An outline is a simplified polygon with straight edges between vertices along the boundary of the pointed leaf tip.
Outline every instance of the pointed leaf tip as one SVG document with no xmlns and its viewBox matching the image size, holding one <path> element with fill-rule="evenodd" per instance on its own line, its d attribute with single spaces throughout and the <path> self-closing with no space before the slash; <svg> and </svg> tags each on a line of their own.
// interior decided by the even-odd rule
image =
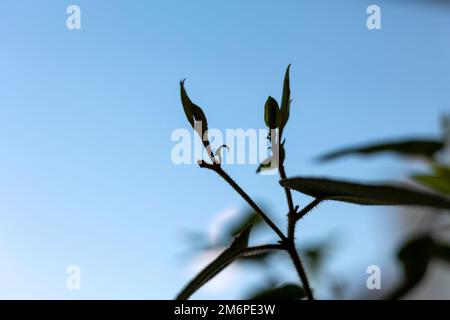
<svg viewBox="0 0 450 320">
<path fill-rule="evenodd" d="M 290 67 L 292 65 L 289 64 L 286 70 L 283 84 L 283 88 L 281 104 L 280 109 L 280 130 L 282 130 L 288 121 L 290 109 L 290 104 L 291 100 L 290 95 L 291 94 L 290 87 L 290 79 L 289 75 Z"/>
<path fill-rule="evenodd" d="M 184 87 L 185 79 L 180 81 L 180 95 L 183 108 L 187 119 L 190 124 L 199 134 L 202 139 L 208 137 L 203 137 L 204 133 L 208 130 L 208 126 L 206 116 L 201 108 L 192 102 L 189 97 Z M 201 131 L 197 130 L 201 127 Z"/>
<path fill-rule="evenodd" d="M 224 251 L 213 261 L 207 266 L 193 279 L 188 284 L 181 292 L 177 297 L 177 300 L 185 300 L 187 299 L 207 282 L 214 277 L 243 254 L 245 249 L 248 247 L 248 243 L 252 225 L 249 225 L 241 231 L 235 238 L 229 247 Z"/>
</svg>

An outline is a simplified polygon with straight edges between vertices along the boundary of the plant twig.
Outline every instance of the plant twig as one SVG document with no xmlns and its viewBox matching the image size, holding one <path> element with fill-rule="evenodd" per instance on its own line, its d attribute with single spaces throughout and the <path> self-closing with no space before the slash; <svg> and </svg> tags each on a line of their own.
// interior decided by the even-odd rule
<svg viewBox="0 0 450 320">
<path fill-rule="evenodd" d="M 297 210 L 298 206 L 294 206 L 291 190 L 285 187 L 284 188 L 289 208 L 288 217 L 288 240 L 286 245 L 286 249 L 289 254 L 297 272 L 299 276 L 301 282 L 304 288 L 308 300 L 314 300 L 312 292 L 305 269 L 302 263 L 299 255 L 295 246 L 295 230 L 296 222 L 298 221 L 297 216 Z M 283 162 L 284 159 L 280 159 L 279 168 L 279 174 L 281 179 L 283 180 L 287 178 Z M 282 131 L 279 133 L 281 138 Z"/>
<path fill-rule="evenodd" d="M 224 171 L 220 165 L 216 163 L 210 164 L 203 161 L 199 163 L 200 167 L 209 169 L 215 172 L 221 176 L 235 191 L 241 195 L 241 196 L 269 227 L 271 227 L 276 234 L 281 238 L 281 242 L 286 242 L 287 238 L 279 228 L 275 224 L 259 207 L 241 187 Z"/>
<path fill-rule="evenodd" d="M 287 248 L 287 250 L 296 269 L 299 275 L 301 281 L 303 285 L 303 288 L 305 291 L 306 296 L 308 300 L 314 300 L 314 297 L 311 288 L 309 284 L 308 278 L 302 263 L 299 255 L 295 247 L 295 243 L 292 241 Z"/>
<path fill-rule="evenodd" d="M 286 195 L 288 206 L 289 211 L 288 214 L 288 238 L 292 238 L 295 237 L 295 222 L 294 217 L 296 213 L 291 192 L 289 188 L 283 187 Z M 282 180 L 287 179 L 285 171 L 284 166 L 281 162 L 279 165 L 279 171 L 280 177 Z"/>
<path fill-rule="evenodd" d="M 295 220 L 297 221 L 302 218 L 319 204 L 319 203 L 324 200 L 320 198 L 316 198 L 299 212 L 296 215 Z"/>
<path fill-rule="evenodd" d="M 288 216 L 288 244 L 286 248 L 287 251 L 290 256 L 305 291 L 306 296 L 308 300 L 314 300 L 314 298 L 305 269 L 302 263 L 299 255 L 295 246 L 295 228 L 297 220 L 296 217 L 297 213 L 296 213 L 298 206 L 294 207 L 292 195 L 290 189 L 284 187 L 289 209 Z M 279 170 L 280 178 L 283 180 L 287 178 L 283 163 L 279 163 Z"/>
<path fill-rule="evenodd" d="M 294 237 L 288 238 L 282 232 L 273 222 L 257 205 L 243 189 L 226 173 L 218 163 L 209 163 L 202 161 L 198 163 L 200 167 L 212 170 L 222 177 L 252 208 L 274 231 L 281 239 L 281 245 L 269 245 L 257 247 L 262 250 L 277 249 L 286 250 L 290 256 L 293 263 L 296 269 L 304 289 L 306 295 L 309 300 L 314 300 L 314 299 L 305 270 L 295 247 L 294 241 Z M 288 201 L 292 206 L 292 212 L 290 209 L 289 222 L 295 226 L 296 220 L 296 211 L 293 203 L 291 194 L 289 189 L 287 189 Z M 253 247 L 250 251 L 254 251 Z M 283 173 L 284 175 L 284 168 Z"/>
</svg>

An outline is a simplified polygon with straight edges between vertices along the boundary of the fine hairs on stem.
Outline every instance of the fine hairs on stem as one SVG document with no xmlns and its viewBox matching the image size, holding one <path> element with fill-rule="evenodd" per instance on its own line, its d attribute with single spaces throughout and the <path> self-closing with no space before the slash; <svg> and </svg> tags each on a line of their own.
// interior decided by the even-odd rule
<svg viewBox="0 0 450 320">
<path fill-rule="evenodd" d="M 256 213 L 273 231 L 278 236 L 279 240 L 278 244 L 261 246 L 268 250 L 273 249 L 278 249 L 287 252 L 291 259 L 297 273 L 302 284 L 305 296 L 310 300 L 314 299 L 305 269 L 303 265 L 295 244 L 295 227 L 301 216 L 313 209 L 316 204 L 307 206 L 298 212 L 299 207 L 294 205 L 293 197 L 289 188 L 282 187 L 286 195 L 288 210 L 288 223 L 287 234 L 284 234 L 280 229 L 272 220 L 255 202 L 239 184 L 223 170 L 220 157 L 217 158 L 208 139 L 208 126 L 206 117 L 202 109 L 191 101 L 184 89 L 184 80 L 180 82 L 180 90 L 182 105 L 188 121 L 201 138 L 210 162 L 203 161 L 199 161 L 199 166 L 212 171 L 219 175 L 231 188 L 235 190 Z M 284 128 L 288 120 L 291 100 L 290 95 L 289 72 L 290 64 L 286 71 L 284 80 L 282 98 L 280 107 L 274 98 L 269 97 L 265 105 L 265 121 L 268 128 L 272 143 L 271 147 L 273 156 L 277 158 L 278 170 L 281 180 L 287 179 L 284 164 L 285 153 L 284 148 L 284 141 L 282 142 Z M 232 253 L 233 257 L 246 250 Z M 220 148 L 215 152 L 220 153 Z"/>
</svg>

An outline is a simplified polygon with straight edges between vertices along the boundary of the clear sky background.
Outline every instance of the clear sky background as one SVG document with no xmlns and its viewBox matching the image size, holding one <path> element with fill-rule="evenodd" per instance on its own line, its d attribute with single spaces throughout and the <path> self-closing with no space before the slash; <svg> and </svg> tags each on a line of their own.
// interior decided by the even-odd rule
<svg viewBox="0 0 450 320">
<path fill-rule="evenodd" d="M 320 166 L 312 161 L 315 156 L 340 146 L 382 138 L 413 136 L 439 136 L 439 116 L 450 109 L 450 10 L 448 6 L 418 1 L 220 1 L 60 1 L 31 1 L 3 0 L 0 10 L 0 285 L 0 298 L 172 298 L 191 276 L 185 251 L 190 247 L 184 236 L 188 230 L 206 231 L 219 213 L 244 205 L 241 199 L 218 177 L 193 165 L 174 166 L 170 156 L 174 143 L 169 139 L 173 130 L 188 127 L 179 99 L 179 80 L 185 78 L 190 97 L 205 110 L 211 127 L 223 130 L 227 128 L 264 128 L 263 106 L 268 94 L 280 99 L 284 69 L 291 62 L 292 111 L 287 130 L 287 174 L 320 175 L 368 180 L 400 179 L 412 170 L 393 156 L 366 160 L 355 158 Z M 305 220 L 299 229 L 301 241 L 313 241 L 337 234 L 341 239 L 333 267 L 337 273 L 345 269 L 348 278 L 365 277 L 367 264 L 382 264 L 394 254 L 387 242 L 390 230 L 386 222 L 395 219 L 395 212 L 382 208 L 365 208 L 327 202 Z M 283 191 L 277 186 L 277 176 L 256 176 L 253 164 L 228 167 L 229 173 L 270 210 L 270 215 L 282 225 L 286 211 Z M 379 4 L 382 11 L 382 30 L 369 31 L 366 27 L 366 9 L 369 4 Z M 71 264 L 80 265 L 82 274 L 82 288 L 78 291 L 66 290 L 66 267 Z M 71 3 L 81 6 L 82 29 L 71 31 L 66 28 L 66 9 Z M 200 291 L 196 297 L 241 297 L 241 291 L 228 289 L 220 292 Z"/>
</svg>

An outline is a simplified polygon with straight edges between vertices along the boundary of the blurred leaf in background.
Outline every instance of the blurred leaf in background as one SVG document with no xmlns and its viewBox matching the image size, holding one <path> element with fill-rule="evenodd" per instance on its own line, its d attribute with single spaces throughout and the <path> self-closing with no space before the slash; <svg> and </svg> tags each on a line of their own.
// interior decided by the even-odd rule
<svg viewBox="0 0 450 320">
<path fill-rule="evenodd" d="M 252 226 L 250 225 L 243 230 L 234 240 L 228 248 L 224 251 L 213 261 L 207 266 L 193 279 L 187 285 L 180 293 L 176 299 L 182 300 L 186 300 L 196 291 L 230 264 L 235 260 L 241 255 L 244 254 L 245 250 L 248 246 L 248 244 L 251 228 Z"/>
<path fill-rule="evenodd" d="M 346 156 L 357 155 L 374 155 L 380 153 L 392 153 L 408 157 L 414 156 L 415 157 L 422 157 L 426 159 L 433 159 L 436 153 L 444 148 L 444 144 L 442 141 L 430 139 L 426 140 L 412 139 L 410 140 L 394 141 L 368 144 L 368 145 L 345 148 L 325 154 L 319 157 L 318 160 L 322 162 L 333 160 Z"/>
<path fill-rule="evenodd" d="M 266 288 L 262 289 L 251 295 L 250 300 L 263 300 L 267 299 L 274 300 L 289 300 L 302 299 L 306 297 L 303 288 L 296 284 L 292 284 L 288 283 L 290 284 L 285 284 L 281 286 L 273 288 L 274 287 Z"/>
<path fill-rule="evenodd" d="M 450 195 L 450 168 L 442 165 L 432 165 L 432 174 L 417 174 L 410 177 L 415 181 L 424 186 L 432 190 L 446 195 Z"/>
</svg>

